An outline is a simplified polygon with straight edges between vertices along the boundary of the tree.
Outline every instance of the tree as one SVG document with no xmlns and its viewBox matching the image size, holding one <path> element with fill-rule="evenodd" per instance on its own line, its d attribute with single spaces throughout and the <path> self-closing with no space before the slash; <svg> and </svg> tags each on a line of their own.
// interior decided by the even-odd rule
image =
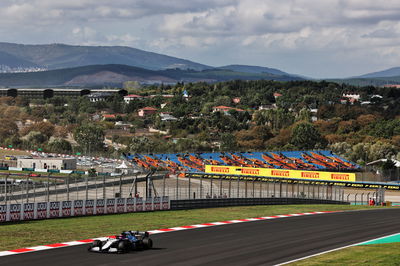
<svg viewBox="0 0 400 266">
<path fill-rule="evenodd" d="M 14 121 L 10 119 L 9 119 L 4 118 L 0 119 L 0 124 L 2 125 L 0 128 L 0 138 L 3 139 L 4 139 L 13 135 L 17 135 L 18 133 L 18 127 Z"/>
<path fill-rule="evenodd" d="M 133 137 L 129 146 L 130 151 L 134 153 L 148 153 L 152 152 L 155 146 L 155 145 L 154 141 L 146 137 Z"/>
<path fill-rule="evenodd" d="M 300 121 L 311 122 L 311 113 L 309 109 L 307 108 L 302 108 L 299 112 L 296 118 L 296 121 Z"/>
<path fill-rule="evenodd" d="M 271 132 L 270 131 L 269 127 L 265 126 L 256 126 L 248 130 L 244 130 L 238 131 L 235 135 L 238 146 L 246 150 L 263 150 L 265 147 L 265 142 L 273 136 Z"/>
<path fill-rule="evenodd" d="M 82 125 L 78 127 L 74 130 L 74 138 L 83 149 L 85 151 L 88 153 L 92 151 L 99 151 L 103 149 L 104 145 L 104 133 L 102 128 L 94 124 L 85 124 L 87 125 Z"/>
<path fill-rule="evenodd" d="M 221 151 L 234 151 L 236 150 L 238 145 L 233 134 L 229 133 L 225 133 L 221 135 L 221 148 L 220 146 Z"/>
<path fill-rule="evenodd" d="M 321 147 L 324 143 L 324 139 L 321 136 L 317 129 L 310 123 L 306 122 L 303 122 L 296 125 L 293 130 L 291 142 L 290 143 L 297 147 L 297 148 L 305 150 L 309 149 L 313 149 L 317 147 L 317 146 Z"/>
<path fill-rule="evenodd" d="M 23 134 L 21 135 L 25 135 L 32 131 L 36 131 L 39 132 L 44 135 L 48 138 L 50 138 L 54 133 L 55 128 L 53 124 L 49 122 L 38 122 L 28 127 L 23 129 L 21 133 Z"/>
<path fill-rule="evenodd" d="M 71 151 L 72 151 L 72 147 L 69 141 L 68 141 L 64 139 L 53 139 L 49 141 L 48 145 L 49 149 L 53 152 L 60 153 L 67 153 Z"/>
</svg>

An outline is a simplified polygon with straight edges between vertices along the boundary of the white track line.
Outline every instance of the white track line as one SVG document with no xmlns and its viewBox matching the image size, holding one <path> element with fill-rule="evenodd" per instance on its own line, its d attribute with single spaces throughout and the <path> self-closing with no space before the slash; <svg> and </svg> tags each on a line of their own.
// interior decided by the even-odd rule
<svg viewBox="0 0 400 266">
<path fill-rule="evenodd" d="M 278 219 L 294 217 L 299 216 L 314 215 L 332 213 L 339 212 L 341 211 L 325 211 L 323 212 L 316 212 L 304 213 L 281 215 L 274 215 L 270 216 L 253 218 L 243 219 L 239 219 L 226 221 L 206 223 L 187 226 L 174 227 L 170 228 L 153 230 L 147 231 L 151 234 L 157 234 L 171 232 L 209 227 L 226 225 L 238 223 L 257 221 L 272 219 Z M 38 251 L 71 246 L 81 245 L 91 243 L 95 239 L 106 240 L 108 237 L 100 237 L 97 238 L 82 240 L 59 243 L 39 246 L 12 250 L 0 252 L 0 257 L 3 256 L 21 254 L 25 253 Z"/>
</svg>

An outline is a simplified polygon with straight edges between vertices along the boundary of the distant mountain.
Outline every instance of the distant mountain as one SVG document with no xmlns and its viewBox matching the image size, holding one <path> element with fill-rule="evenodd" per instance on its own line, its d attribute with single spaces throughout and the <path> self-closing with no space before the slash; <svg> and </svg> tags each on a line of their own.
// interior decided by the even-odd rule
<svg viewBox="0 0 400 266">
<path fill-rule="evenodd" d="M 11 68 L 15 68 L 19 67 L 24 68 L 37 67 L 39 66 L 31 62 L 18 57 L 5 52 L 0 51 L 0 65 L 6 66 Z"/>
<path fill-rule="evenodd" d="M 257 74 L 265 73 L 277 75 L 287 75 L 287 76 L 291 75 L 278 69 L 265 67 L 258 66 L 242 65 L 229 65 L 225 66 L 217 67 L 220 69 L 225 69 L 234 71 L 238 72 L 249 73 L 259 73 Z"/>
<path fill-rule="evenodd" d="M 400 67 L 391 68 L 386 70 L 375 72 L 370 73 L 358 76 L 342 79 L 330 79 L 330 81 L 341 83 L 345 83 L 350 85 L 361 86 L 382 86 L 390 84 L 400 84 Z"/>
<path fill-rule="evenodd" d="M 370 73 L 355 77 L 352 78 L 378 78 L 389 77 L 400 76 L 400 67 L 395 67 L 386 70 Z"/>
<path fill-rule="evenodd" d="M 190 82 L 204 81 L 205 82 L 215 82 L 239 79 L 246 80 L 277 80 L 281 81 L 302 80 L 302 78 L 284 75 L 277 75 L 266 73 L 245 73 L 222 69 L 209 69 L 200 71 L 190 70 L 171 69 L 165 70 L 152 70 L 124 65 L 108 64 L 110 65 L 96 65 L 46 71 L 25 73 L 6 73 L 0 74 L 0 86 L 7 87 L 26 87 L 49 86 L 77 86 L 100 85 L 119 85 L 127 81 L 138 81 L 142 83 L 163 83 Z"/>
<path fill-rule="evenodd" d="M 69 68 L 81 66 L 105 64 L 120 64 L 155 70 L 159 70 L 172 68 L 202 70 L 211 68 L 211 67 L 191 61 L 164 55 L 145 51 L 133 48 L 121 46 L 77 46 L 61 44 L 37 45 L 28 45 L 9 43 L 0 43 L 0 51 L 3 55 L 2 57 L 0 53 L 0 65 L 28 65 L 45 67 L 51 70 L 56 69 Z M 15 60 L 11 60 L 13 56 Z"/>
<path fill-rule="evenodd" d="M 390 84 L 400 84 L 400 75 L 398 76 L 386 77 L 366 78 L 358 78 L 338 79 L 330 79 L 328 80 L 334 82 L 338 83 L 342 83 L 357 86 L 384 86 Z"/>
</svg>

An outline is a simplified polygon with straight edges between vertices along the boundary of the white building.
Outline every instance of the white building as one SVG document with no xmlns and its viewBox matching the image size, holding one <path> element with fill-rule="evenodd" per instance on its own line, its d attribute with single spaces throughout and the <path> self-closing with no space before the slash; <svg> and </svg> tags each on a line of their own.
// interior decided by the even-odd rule
<svg viewBox="0 0 400 266">
<path fill-rule="evenodd" d="M 17 161 L 17 167 L 22 168 L 46 169 L 65 170 L 75 170 L 77 167 L 77 159 L 75 158 L 18 158 Z"/>
</svg>

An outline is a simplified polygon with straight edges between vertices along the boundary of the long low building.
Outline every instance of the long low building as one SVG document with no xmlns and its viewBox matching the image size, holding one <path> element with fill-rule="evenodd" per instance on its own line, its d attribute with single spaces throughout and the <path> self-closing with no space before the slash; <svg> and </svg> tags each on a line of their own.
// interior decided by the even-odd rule
<svg viewBox="0 0 400 266">
<path fill-rule="evenodd" d="M 50 98 L 58 96 L 63 97 L 78 97 L 92 94 L 93 93 L 102 93 L 119 94 L 123 96 L 127 95 L 127 91 L 123 89 L 101 89 L 79 88 L 17 88 L 0 88 L 0 97 L 8 96 L 11 97 L 17 97 L 17 96 L 33 98 Z"/>
<path fill-rule="evenodd" d="M 18 158 L 17 161 L 17 167 L 22 168 L 44 169 L 63 170 L 75 170 L 77 167 L 77 159 L 75 158 Z"/>
</svg>

